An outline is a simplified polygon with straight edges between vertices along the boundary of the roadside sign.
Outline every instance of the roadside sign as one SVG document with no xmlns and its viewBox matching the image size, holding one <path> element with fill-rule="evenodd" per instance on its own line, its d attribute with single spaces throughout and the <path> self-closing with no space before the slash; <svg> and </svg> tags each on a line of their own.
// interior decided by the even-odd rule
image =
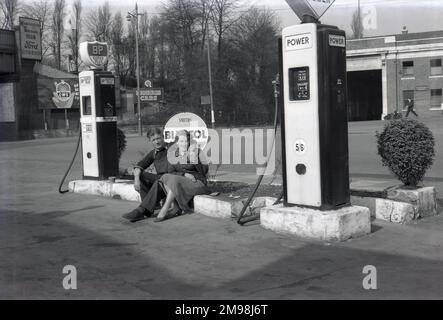
<svg viewBox="0 0 443 320">
<path fill-rule="evenodd" d="M 191 137 L 191 143 L 195 143 L 202 151 L 204 149 L 208 141 L 209 137 L 209 131 L 206 124 L 203 119 L 199 116 L 193 113 L 179 113 L 170 118 L 166 124 L 164 130 L 164 138 L 165 142 L 170 143 L 175 143 L 177 135 L 180 131 L 185 130 L 189 132 Z"/>
<path fill-rule="evenodd" d="M 302 21 L 304 15 L 309 15 L 314 17 L 319 20 L 329 8 L 336 0 L 285 0 L 291 8 Z"/>
<path fill-rule="evenodd" d="M 141 89 L 140 92 L 140 101 L 143 102 L 158 102 L 162 100 L 163 100 L 163 88 L 151 88 L 149 89 Z M 138 92 L 136 94 L 138 97 Z"/>
<path fill-rule="evenodd" d="M 94 41 L 95 42 L 84 42 L 80 44 L 79 49 L 79 54 L 81 59 L 88 67 L 93 68 L 102 68 L 106 64 L 107 60 L 108 51 L 108 47 L 107 43 Z"/>
<path fill-rule="evenodd" d="M 144 85 L 148 88 L 152 88 L 152 82 L 150 80 L 146 80 L 144 83 Z"/>
<path fill-rule="evenodd" d="M 20 31 L 20 35 L 21 55 L 23 59 L 28 59 L 42 61 L 42 51 L 41 28 L 41 22 L 38 20 L 23 17 L 19 17 Z"/>
</svg>

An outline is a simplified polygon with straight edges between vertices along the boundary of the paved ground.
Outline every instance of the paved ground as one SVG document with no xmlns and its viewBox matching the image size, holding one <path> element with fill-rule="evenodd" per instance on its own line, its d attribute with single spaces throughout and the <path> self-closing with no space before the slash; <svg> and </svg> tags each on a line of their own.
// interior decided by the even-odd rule
<svg viewBox="0 0 443 320">
<path fill-rule="evenodd" d="M 133 207 L 134 203 L 74 194 L 58 195 L 57 190 L 59 181 L 71 157 L 75 142 L 74 138 L 0 144 L 0 299 L 38 298 L 101 299 L 107 298 L 180 299 L 268 299 L 419 298 L 443 299 L 443 215 L 405 226 L 374 222 L 371 236 L 340 243 L 325 243 L 278 235 L 263 229 L 257 224 L 241 227 L 230 221 L 221 221 L 195 214 L 156 224 L 149 220 L 134 224 L 123 222 L 120 215 Z M 373 133 L 382 123 L 351 124 L 350 144 L 351 170 L 355 179 L 360 176 L 389 177 L 374 154 Z M 442 146 L 442 133 L 438 123 L 430 124 L 439 140 L 438 155 L 434 168 L 429 172 L 427 183 L 434 182 L 438 185 L 443 179 Z M 62 270 L 65 265 L 74 265 L 78 272 L 78 291 L 65 291 L 62 286 Z M 365 291 L 362 286 L 364 265 L 375 265 L 378 272 L 378 291 Z M 145 148 L 143 139 L 128 138 L 129 147 L 121 163 L 127 163 Z M 225 172 L 254 181 L 253 168 L 228 167 Z M 80 178 L 80 162 L 78 158 L 70 178 Z"/>
</svg>

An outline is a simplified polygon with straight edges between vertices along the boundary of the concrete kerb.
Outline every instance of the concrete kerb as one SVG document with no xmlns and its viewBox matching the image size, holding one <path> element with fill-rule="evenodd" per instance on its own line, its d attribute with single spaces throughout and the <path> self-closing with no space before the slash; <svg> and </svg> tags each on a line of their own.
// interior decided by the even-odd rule
<svg viewBox="0 0 443 320">
<path fill-rule="evenodd" d="M 420 218 L 424 218 L 437 215 L 437 204 L 436 191 L 435 187 L 424 187 L 417 189 L 406 189 L 399 185 L 395 185 L 391 182 L 382 183 L 375 181 L 366 181 L 362 180 L 357 184 L 351 185 L 351 201 L 353 205 L 357 205 L 364 206 L 370 209 L 371 216 L 389 222 L 404 224 Z"/>
<path fill-rule="evenodd" d="M 133 185 L 133 181 L 129 180 L 117 180 L 114 182 L 106 181 L 82 180 L 78 180 L 69 182 L 69 188 L 70 192 L 78 193 L 81 194 L 94 195 L 119 199 L 130 201 L 141 201 L 139 193 L 135 190 Z"/>
<path fill-rule="evenodd" d="M 81 180 L 69 182 L 69 188 L 70 192 L 107 197 L 137 202 L 141 201 L 139 193 L 133 188 L 133 181 L 129 180 L 117 180 L 114 182 L 109 181 Z M 238 217 L 247 199 L 243 198 L 230 197 L 226 194 L 222 194 L 218 196 L 202 195 L 194 197 L 194 212 L 205 215 L 210 217 L 228 219 Z M 253 214 L 258 213 L 260 209 L 266 206 L 270 206 L 278 199 L 271 197 L 257 197 L 252 201 L 246 214 Z"/>
</svg>

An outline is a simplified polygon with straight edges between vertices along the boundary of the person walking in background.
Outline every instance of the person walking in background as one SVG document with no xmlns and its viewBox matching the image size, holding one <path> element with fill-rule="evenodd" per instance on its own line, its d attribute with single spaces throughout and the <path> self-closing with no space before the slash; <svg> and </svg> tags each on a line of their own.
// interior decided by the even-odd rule
<svg viewBox="0 0 443 320">
<path fill-rule="evenodd" d="M 411 99 L 407 99 L 407 112 L 405 117 L 408 118 L 409 114 L 412 113 L 417 117 L 418 117 L 418 115 L 414 110 L 414 103 Z"/>
</svg>

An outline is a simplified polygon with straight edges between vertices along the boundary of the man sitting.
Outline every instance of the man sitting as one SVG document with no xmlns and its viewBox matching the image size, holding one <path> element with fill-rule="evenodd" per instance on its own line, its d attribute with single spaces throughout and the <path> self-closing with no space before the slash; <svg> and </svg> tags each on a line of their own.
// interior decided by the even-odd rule
<svg viewBox="0 0 443 320">
<path fill-rule="evenodd" d="M 168 173 L 167 145 L 164 140 L 162 130 L 159 128 L 149 129 L 147 134 L 148 140 L 153 144 L 154 149 L 145 156 L 134 168 L 134 189 L 140 193 L 142 202 L 139 207 L 128 213 L 123 215 L 124 218 L 132 222 L 137 222 L 153 215 L 155 208 L 158 206 L 161 199 L 166 198 L 163 190 L 159 184 L 159 180 L 163 174 Z M 157 174 L 146 172 L 144 171 L 152 165 L 153 163 Z"/>
</svg>

